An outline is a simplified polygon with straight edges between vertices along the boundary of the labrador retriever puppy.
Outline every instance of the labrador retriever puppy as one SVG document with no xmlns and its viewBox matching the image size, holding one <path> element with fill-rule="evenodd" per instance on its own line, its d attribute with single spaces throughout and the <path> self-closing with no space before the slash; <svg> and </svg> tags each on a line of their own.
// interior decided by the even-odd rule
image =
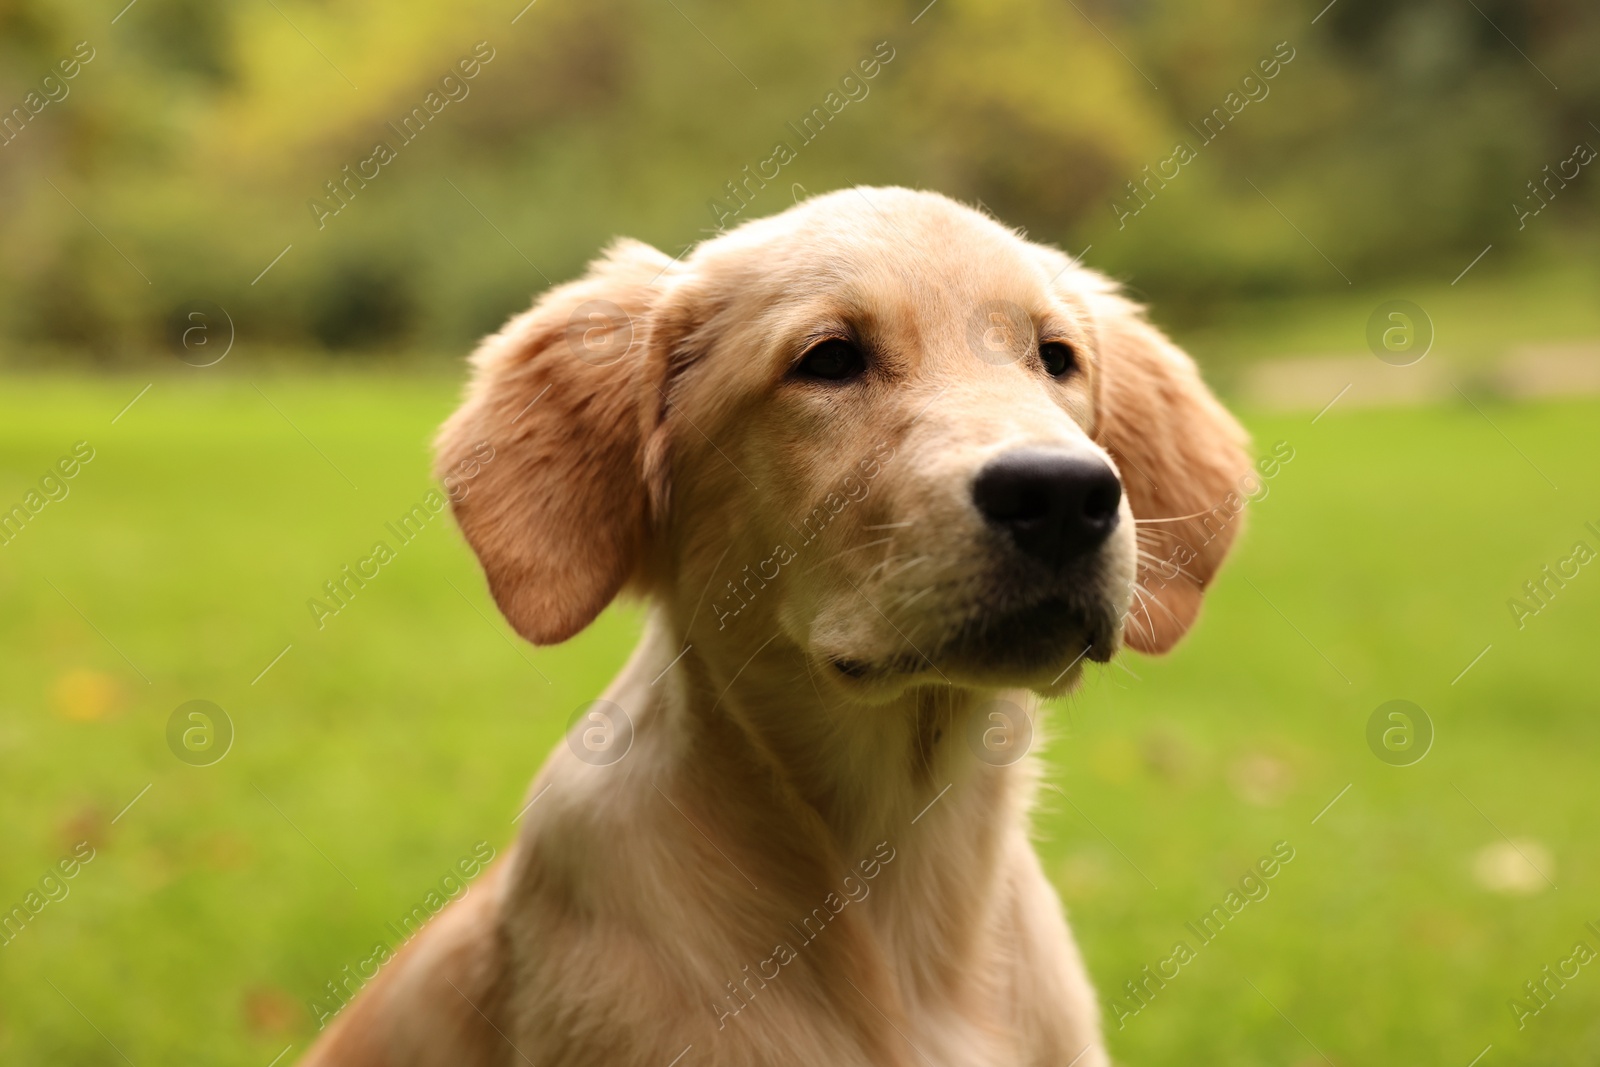
<svg viewBox="0 0 1600 1067">
<path fill-rule="evenodd" d="M 533 782 L 516 842 L 470 893 L 431 923 L 338 1015 L 306 1062 L 321 1065 L 535 1065 L 539 1067 L 997 1067 L 1106 1065 L 1095 998 L 1057 898 L 1029 843 L 1038 699 L 1071 692 L 1089 660 L 1104 663 L 1123 646 L 1160 654 L 1189 627 L 1238 527 L 1228 500 L 1250 468 L 1242 429 L 1204 387 L 1193 364 L 1102 276 L 939 194 L 860 187 L 818 197 L 705 242 L 680 262 L 632 240 L 615 243 L 579 280 L 554 288 L 478 348 L 468 395 L 438 436 L 438 470 L 453 471 L 487 441 L 494 451 L 454 510 L 504 617 L 530 643 L 558 643 L 579 632 L 625 589 L 651 604 L 643 641 L 601 700 L 584 709 Z"/>
</svg>

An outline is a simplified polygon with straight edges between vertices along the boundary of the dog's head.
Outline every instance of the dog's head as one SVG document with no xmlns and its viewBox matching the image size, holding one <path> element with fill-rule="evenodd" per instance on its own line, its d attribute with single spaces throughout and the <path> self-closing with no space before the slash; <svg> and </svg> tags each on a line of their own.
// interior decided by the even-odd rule
<svg viewBox="0 0 1600 1067">
<path fill-rule="evenodd" d="M 1147 653 L 1168 650 L 1194 620 L 1203 592 L 1237 531 L 1238 519 L 1223 505 L 1249 470 L 1242 431 L 1203 386 L 1192 363 L 1102 277 L 945 197 L 900 189 L 852 189 L 813 199 L 704 243 L 680 263 L 635 242 L 619 242 L 578 281 L 554 289 L 479 348 L 470 394 L 439 436 L 439 470 L 452 471 L 487 442 L 494 455 L 454 506 L 505 617 L 531 642 L 556 643 L 583 629 L 628 582 L 661 601 L 685 641 L 746 656 L 770 641 L 787 641 L 841 694 L 875 700 L 926 682 L 1058 690 L 1072 683 L 1083 657 L 1106 661 L 1123 641 Z"/>
</svg>

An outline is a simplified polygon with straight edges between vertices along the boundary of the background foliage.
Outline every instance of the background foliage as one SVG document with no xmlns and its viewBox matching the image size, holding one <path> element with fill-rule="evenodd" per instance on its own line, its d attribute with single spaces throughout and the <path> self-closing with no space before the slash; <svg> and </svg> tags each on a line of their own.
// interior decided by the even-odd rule
<svg viewBox="0 0 1600 1067">
<path fill-rule="evenodd" d="M 459 350 L 546 284 L 572 275 L 611 236 L 628 233 L 676 254 L 715 224 L 708 202 L 789 132 L 881 40 L 896 58 L 753 202 L 745 215 L 770 214 L 804 193 L 860 182 L 911 184 L 982 202 L 1000 217 L 1130 280 L 1175 322 L 1204 324 L 1227 302 L 1420 276 L 1450 278 L 1491 241 L 1490 271 L 1593 255 L 1598 183 L 1585 175 L 1522 231 L 1511 203 L 1583 138 L 1600 146 L 1600 9 L 1582 0 L 1340 0 L 1322 12 L 1283 0 L 940 1 L 911 23 L 922 5 L 823 3 L 745 8 L 654 0 L 540 1 L 520 14 L 510 0 L 325 0 L 321 2 L 142 0 L 116 17 L 103 0 L 0 0 L 0 103 L 11 108 L 81 40 L 96 56 L 0 155 L 0 335 L 12 360 L 70 348 L 125 358 L 158 349 L 193 299 L 224 305 L 254 344 L 341 350 Z M 480 40 L 497 57 L 395 162 L 320 230 L 307 205 Z M 1295 57 L 1211 144 L 1194 128 L 1282 41 Z M 1200 156 L 1123 227 L 1112 202 L 1183 140 Z M 250 283 L 289 244 L 293 249 L 257 284 Z"/>
</svg>

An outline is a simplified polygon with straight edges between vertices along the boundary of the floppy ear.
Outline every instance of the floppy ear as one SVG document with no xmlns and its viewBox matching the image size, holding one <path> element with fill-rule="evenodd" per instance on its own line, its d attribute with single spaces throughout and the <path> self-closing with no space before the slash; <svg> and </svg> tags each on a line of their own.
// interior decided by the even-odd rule
<svg viewBox="0 0 1600 1067">
<path fill-rule="evenodd" d="M 657 280 L 672 261 L 644 244 L 621 240 L 594 262 L 584 277 L 553 289 L 481 344 L 471 359 L 475 371 L 462 406 L 446 421 L 437 438 L 435 472 L 450 490 L 457 522 L 480 560 L 496 604 L 517 632 L 536 645 L 561 642 L 586 627 L 613 598 L 639 564 L 647 521 L 641 456 L 654 404 L 647 403 L 646 323 L 660 287 Z"/>
<path fill-rule="evenodd" d="M 1165 653 L 1181 638 L 1198 614 L 1204 590 L 1215 574 L 1243 523 L 1244 496 L 1253 471 L 1245 432 L 1203 383 L 1192 360 L 1142 317 L 1141 309 L 1115 292 L 1108 281 L 1094 277 L 1100 288 L 1088 300 L 1099 332 L 1100 378 L 1095 437 L 1116 461 L 1138 528 L 1140 586 L 1129 614 L 1126 638 L 1131 647 L 1146 653 Z"/>
</svg>

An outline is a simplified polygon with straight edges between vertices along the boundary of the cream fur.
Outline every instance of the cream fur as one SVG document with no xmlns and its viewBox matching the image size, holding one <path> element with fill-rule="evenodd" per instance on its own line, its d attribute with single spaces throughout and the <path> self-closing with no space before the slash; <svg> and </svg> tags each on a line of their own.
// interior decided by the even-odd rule
<svg viewBox="0 0 1600 1067">
<path fill-rule="evenodd" d="M 439 469 L 449 470 L 483 440 L 496 450 L 456 512 L 506 618 L 532 642 L 559 642 L 584 627 L 627 584 L 653 604 L 642 644 L 605 695 L 633 721 L 632 749 L 613 765 L 593 766 L 559 745 L 535 779 L 515 846 L 468 897 L 444 913 L 341 1014 L 305 1063 L 346 1065 L 408 1064 L 651 1067 L 717 1065 L 1104 1066 L 1096 1000 L 1056 897 L 1027 838 L 1037 770 L 1031 757 L 1004 767 L 979 761 L 965 738 L 997 695 L 1029 706 L 1076 684 L 1085 652 L 1104 660 L 1123 641 L 1157 653 L 1188 627 L 1237 527 L 1205 535 L 1192 520 L 1135 524 L 1200 514 L 1219 504 L 1248 467 L 1242 432 L 1205 389 L 1191 363 L 1100 276 L 938 195 L 897 189 L 852 189 L 814 199 L 706 242 L 679 264 L 635 242 L 619 242 L 579 281 L 554 289 L 477 350 L 472 389 L 439 436 Z M 1030 592 L 997 580 L 993 546 L 970 499 L 971 477 L 987 459 L 1018 445 L 1046 445 L 1112 461 L 1125 484 L 1120 525 L 1073 596 L 1084 605 L 1084 631 L 1044 643 L 1023 634 L 997 659 L 968 643 L 991 615 L 1016 608 Z M 1026 331 L 1070 341 L 1082 370 L 1064 383 L 1048 378 L 1021 332 L 1014 360 L 977 358 L 971 342 L 991 306 L 1022 310 Z M 871 373 L 841 388 L 794 381 L 788 367 L 818 335 L 847 329 L 870 341 Z M 1150 569 L 1180 538 L 1195 546 L 1173 581 Z M 575 308 L 599 299 L 619 312 L 572 323 Z"/>
</svg>

